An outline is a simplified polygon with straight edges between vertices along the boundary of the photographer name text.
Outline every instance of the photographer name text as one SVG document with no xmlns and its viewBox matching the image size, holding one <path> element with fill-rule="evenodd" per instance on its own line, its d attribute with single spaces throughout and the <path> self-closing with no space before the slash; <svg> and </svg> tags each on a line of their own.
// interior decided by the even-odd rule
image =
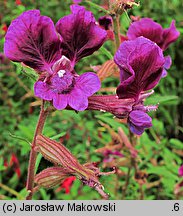
<svg viewBox="0 0 183 216">
<path fill-rule="evenodd" d="M 48 202 L 44 204 L 28 204 L 23 202 L 21 206 L 11 205 L 5 204 L 3 207 L 3 209 L 4 213 L 9 212 L 14 212 L 14 213 L 18 211 L 23 212 L 60 212 L 64 211 L 73 212 L 114 212 L 116 211 L 116 207 L 115 203 L 99 204 L 86 204 L 82 203 L 78 204 L 74 203 L 60 204 L 49 204 Z"/>
</svg>

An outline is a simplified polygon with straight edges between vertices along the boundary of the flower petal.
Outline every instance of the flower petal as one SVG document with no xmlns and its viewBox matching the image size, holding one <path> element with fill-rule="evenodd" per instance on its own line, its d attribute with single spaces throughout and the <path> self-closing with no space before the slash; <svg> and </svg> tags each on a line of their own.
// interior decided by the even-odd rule
<svg viewBox="0 0 183 216">
<path fill-rule="evenodd" d="M 151 117 L 148 116 L 148 114 L 140 110 L 136 110 L 132 111 L 129 115 L 128 121 L 130 128 L 130 130 L 134 133 L 138 135 L 140 135 L 144 132 L 145 128 L 148 128 L 152 126 L 152 121 Z"/>
<path fill-rule="evenodd" d="M 68 101 L 67 103 L 68 100 L 67 95 L 59 94 L 55 93 L 53 97 L 53 105 L 56 109 L 61 110 L 65 109 L 67 105 Z"/>
<path fill-rule="evenodd" d="M 132 23 L 129 28 L 127 34 L 129 40 L 132 40 L 140 36 L 146 37 L 147 38 L 154 42 L 163 49 L 163 51 L 167 49 L 170 44 L 176 41 L 180 34 L 179 30 L 178 32 L 175 26 L 175 20 L 173 20 L 169 28 L 165 29 L 163 29 L 161 25 L 149 18 L 143 18 L 138 21 Z"/>
<path fill-rule="evenodd" d="M 79 76 L 76 80 L 76 88 L 79 88 L 83 93 L 84 94 L 87 96 L 91 96 L 92 95 L 100 89 L 101 85 L 100 81 L 97 75 L 91 72 L 86 72 L 88 73 L 85 73 Z"/>
<path fill-rule="evenodd" d="M 72 61 L 76 62 L 82 58 L 92 54 L 94 52 L 100 48 L 104 42 L 106 38 L 106 31 L 102 29 L 98 26 L 96 25 L 95 20 L 92 13 L 88 11 L 83 7 L 78 5 L 72 5 L 71 8 L 72 14 L 64 17 L 59 20 L 56 25 L 56 28 L 59 33 L 63 38 L 63 54 L 67 57 Z"/>
<path fill-rule="evenodd" d="M 145 130 L 145 128 L 143 127 L 136 126 L 132 124 L 129 124 L 130 130 L 131 132 L 137 135 L 141 135 Z"/>
<path fill-rule="evenodd" d="M 23 13 L 17 18 L 13 21 L 8 29 L 5 39 L 4 51 L 6 55 L 10 60 L 18 62 L 22 62 L 27 65 L 39 71 L 44 71 L 46 70 L 51 73 L 50 69 L 53 63 L 60 58 L 60 51 L 61 39 L 58 38 L 54 25 L 52 21 L 49 17 L 44 16 L 40 16 L 39 10 L 31 10 Z"/>
<path fill-rule="evenodd" d="M 36 96 L 45 100 L 51 101 L 53 98 L 54 93 L 51 91 L 46 83 L 41 81 L 37 81 L 34 86 L 34 90 L 35 96 Z"/>
<path fill-rule="evenodd" d="M 76 87 L 75 87 L 68 96 L 68 102 L 69 106 L 78 111 L 82 111 L 86 109 L 88 106 L 88 99 L 82 91 Z"/>
<path fill-rule="evenodd" d="M 137 99 L 141 91 L 149 90 L 156 86 L 159 81 L 161 77 L 165 60 L 161 49 L 153 42 L 143 37 L 139 37 L 134 40 L 128 41 L 123 42 L 115 55 L 114 59 L 116 63 L 120 69 L 120 74 L 121 82 L 117 90 L 117 94 L 119 98 L 133 98 Z"/>
<path fill-rule="evenodd" d="M 167 69 L 169 69 L 170 68 L 172 64 L 172 60 L 170 56 L 166 56 L 165 59 L 164 67 L 162 75 L 162 78 L 166 76 L 167 74 Z"/>
<path fill-rule="evenodd" d="M 178 170 L 179 176 L 183 177 L 183 165 L 181 165 Z"/>
<path fill-rule="evenodd" d="M 163 41 L 161 45 L 161 48 L 164 50 L 166 50 L 171 43 L 175 42 L 178 38 L 180 34 L 179 30 L 178 32 L 175 26 L 175 20 L 173 20 L 169 28 L 163 30 Z"/>
<path fill-rule="evenodd" d="M 158 44 L 162 42 L 163 36 L 163 29 L 161 25 L 153 21 L 152 19 L 148 18 L 143 18 L 138 21 L 133 22 L 130 26 L 128 30 L 127 35 L 129 40 L 132 40 L 138 37 L 142 36 L 149 39 L 154 42 Z"/>
<path fill-rule="evenodd" d="M 71 67 L 71 63 L 69 59 L 63 55 L 62 56 L 59 60 L 56 61 L 52 67 L 52 69 L 54 72 L 58 72 L 60 69 L 63 70 L 72 71 L 73 68 Z"/>
</svg>

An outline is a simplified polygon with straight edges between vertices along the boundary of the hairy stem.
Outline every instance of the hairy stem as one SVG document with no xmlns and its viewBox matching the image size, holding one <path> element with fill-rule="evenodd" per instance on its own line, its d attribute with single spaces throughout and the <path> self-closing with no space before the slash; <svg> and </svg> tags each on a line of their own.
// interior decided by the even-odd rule
<svg viewBox="0 0 183 216">
<path fill-rule="evenodd" d="M 48 112 L 47 110 L 44 110 L 44 101 L 42 101 L 41 106 L 41 108 L 39 117 L 36 128 L 33 140 L 31 147 L 30 157 L 29 160 L 28 173 L 27 180 L 27 184 L 26 186 L 29 193 L 29 194 L 26 198 L 27 200 L 31 200 L 32 199 L 34 183 L 35 167 L 37 154 L 35 150 L 34 149 L 36 145 L 36 137 L 40 134 L 42 133 L 44 126 L 46 118 L 47 118 Z"/>
</svg>

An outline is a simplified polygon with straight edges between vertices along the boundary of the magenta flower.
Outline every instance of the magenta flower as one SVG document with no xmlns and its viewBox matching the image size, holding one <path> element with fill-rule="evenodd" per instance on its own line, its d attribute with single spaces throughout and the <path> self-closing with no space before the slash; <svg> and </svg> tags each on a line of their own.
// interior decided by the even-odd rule
<svg viewBox="0 0 183 216">
<path fill-rule="evenodd" d="M 178 169 L 179 176 L 183 177 L 183 166 L 182 164 L 179 168 L 179 171 Z"/>
<path fill-rule="evenodd" d="M 161 77 L 163 71 L 163 67 L 165 60 L 161 49 L 155 44 L 151 41 L 143 37 L 136 38 L 138 39 L 123 42 L 116 53 L 114 58 L 115 62 L 120 68 L 120 80 L 121 82 L 117 89 L 117 94 L 119 98 L 133 98 L 138 101 L 139 96 L 142 91 L 146 91 L 151 89 L 155 87 L 158 83 Z"/>
<path fill-rule="evenodd" d="M 64 17 L 59 20 L 56 25 L 56 29 L 63 39 L 63 43 L 62 47 L 63 49 L 62 53 L 72 61 L 72 62 L 76 62 L 82 58 L 87 56 L 90 55 L 101 47 L 105 40 L 107 35 L 105 30 L 101 29 L 96 23 L 96 21 L 93 15 L 90 11 L 86 11 L 85 8 L 76 4 L 77 5 L 72 5 L 71 8 L 72 14 Z"/>
<path fill-rule="evenodd" d="M 71 62 L 64 56 L 60 59 L 53 65 L 52 69 L 53 73 L 42 81 L 40 80 L 35 83 L 34 90 L 36 96 L 49 101 L 53 100 L 53 105 L 56 109 L 61 110 L 67 107 L 67 105 L 78 111 L 85 110 L 88 106 L 88 97 L 92 95 L 100 89 L 100 83 L 99 78 L 95 74 L 91 72 L 85 73 L 79 76 L 75 73 L 71 66 Z"/>
<path fill-rule="evenodd" d="M 130 41 L 140 36 L 143 36 L 149 39 L 157 44 L 161 49 L 166 50 L 169 46 L 172 43 L 176 41 L 180 34 L 178 30 L 177 32 L 175 25 L 175 21 L 173 20 L 169 28 L 165 29 L 163 29 L 161 25 L 153 21 L 152 19 L 148 18 L 143 18 L 138 21 L 132 23 L 129 28 L 127 34 L 127 35 Z"/>
<path fill-rule="evenodd" d="M 135 101 L 131 111 L 128 117 L 128 123 L 132 132 L 138 135 L 140 135 L 144 132 L 145 128 L 148 128 L 152 126 L 152 119 L 145 113 L 151 110 L 154 110 L 158 107 L 154 106 L 149 106 L 145 107 L 142 101 L 152 93 L 148 93 L 143 96 L 142 97 L 142 93 L 155 87 L 158 83 L 162 75 L 165 61 L 161 48 L 153 42 L 148 39 L 143 37 L 140 37 L 130 41 L 123 42 L 116 53 L 114 59 L 116 63 L 120 69 L 120 80 L 121 82 L 117 89 L 117 94 L 120 99 L 133 98 Z"/>
<path fill-rule="evenodd" d="M 91 12 L 85 10 L 85 8 L 74 4 L 71 8 L 73 14 L 66 16 L 59 20 L 55 28 L 51 19 L 45 16 L 41 16 L 39 10 L 32 10 L 25 12 L 12 22 L 5 37 L 5 41 L 4 52 L 9 59 L 16 62 L 22 62 L 26 65 L 36 70 L 40 75 L 39 80 L 35 83 L 34 90 L 36 96 L 49 101 L 53 101 L 53 106 L 59 110 L 64 109 L 68 105 L 74 109 L 80 111 L 85 110 L 88 105 L 88 97 L 100 89 L 100 82 L 97 76 L 92 72 L 85 73 L 79 76 L 74 69 L 75 63 L 80 59 L 91 54 L 101 46 L 105 40 L 106 32 L 95 24 L 95 20 Z"/>
</svg>

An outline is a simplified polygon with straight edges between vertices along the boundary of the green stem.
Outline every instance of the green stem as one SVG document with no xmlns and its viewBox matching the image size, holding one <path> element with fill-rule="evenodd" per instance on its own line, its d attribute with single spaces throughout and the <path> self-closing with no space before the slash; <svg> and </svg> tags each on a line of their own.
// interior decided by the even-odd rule
<svg viewBox="0 0 183 216">
<path fill-rule="evenodd" d="M 45 112 L 44 107 L 44 101 L 42 101 L 40 113 L 37 125 L 34 136 L 33 141 L 31 146 L 31 150 L 30 154 L 28 170 L 27 182 L 27 186 L 26 186 L 29 193 L 29 194 L 26 198 L 27 200 L 31 200 L 32 199 L 34 183 L 35 167 L 36 163 L 37 153 L 34 149 L 36 145 L 36 139 L 38 135 L 42 133 L 44 126 L 48 113 L 47 109 Z"/>
<path fill-rule="evenodd" d="M 115 38 L 115 53 L 117 51 L 121 43 L 120 34 L 120 23 L 119 18 L 120 20 L 120 15 L 117 14 L 113 16 L 112 15 L 113 21 L 114 34 Z"/>
<path fill-rule="evenodd" d="M 97 10 L 105 12 L 107 14 L 109 14 L 109 11 L 98 5 L 88 0 L 86 0 L 84 1 L 92 7 L 97 9 Z"/>
<path fill-rule="evenodd" d="M 13 189 L 8 187 L 9 186 L 3 185 L 5 184 L 0 183 L 0 188 L 1 188 L 10 193 L 16 196 L 19 200 L 23 200 L 25 198 L 23 197 L 17 192 Z"/>
</svg>

